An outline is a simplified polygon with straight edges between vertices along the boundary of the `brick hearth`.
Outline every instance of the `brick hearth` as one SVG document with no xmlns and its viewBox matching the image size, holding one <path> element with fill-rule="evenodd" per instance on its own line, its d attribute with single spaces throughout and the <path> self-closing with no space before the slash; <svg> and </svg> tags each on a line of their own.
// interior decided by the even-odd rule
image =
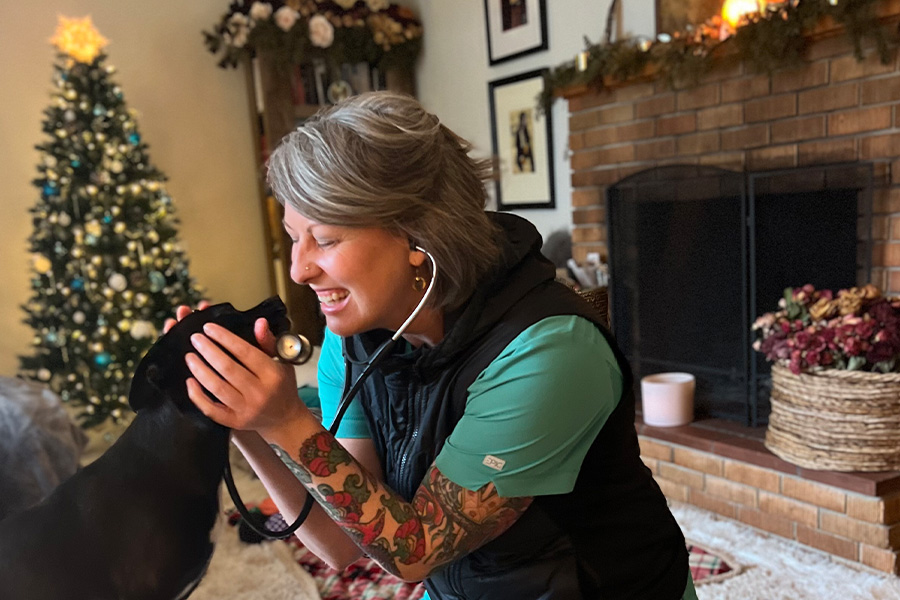
<svg viewBox="0 0 900 600">
<path fill-rule="evenodd" d="M 643 169 L 673 164 L 711 165 L 738 171 L 763 171 L 862 160 L 874 164 L 871 282 L 894 294 L 900 294 L 900 64 L 896 51 L 885 66 L 871 47 L 860 63 L 841 33 L 820 31 L 809 49 L 806 65 L 769 74 L 753 74 L 726 55 L 696 88 L 673 90 L 650 77 L 602 90 L 568 89 L 573 217 L 573 256 L 583 262 L 591 251 L 606 254 L 605 187 Z M 764 429 L 751 430 L 721 421 L 703 421 L 686 427 L 662 429 L 639 424 L 643 457 L 669 498 L 695 505 L 783 537 L 886 572 L 900 574 L 900 473 L 832 473 L 799 468 L 772 455 L 762 444 Z M 879 6 L 886 24 L 895 32 L 900 21 L 900 0 L 888 0 Z"/>
<path fill-rule="evenodd" d="M 661 428 L 644 425 L 639 419 L 637 424 L 643 459 L 668 498 L 693 505 L 768 532 L 889 573 L 900 574 L 900 472 L 843 473 L 805 469 L 786 462 L 769 452 L 763 445 L 764 428 L 746 428 L 721 420 L 702 421 L 683 427 Z"/>
</svg>

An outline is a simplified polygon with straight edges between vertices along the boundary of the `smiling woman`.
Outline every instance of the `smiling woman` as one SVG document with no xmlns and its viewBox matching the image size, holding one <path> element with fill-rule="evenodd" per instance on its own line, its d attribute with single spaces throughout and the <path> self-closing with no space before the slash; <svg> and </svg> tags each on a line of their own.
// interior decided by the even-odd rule
<svg viewBox="0 0 900 600">
<path fill-rule="evenodd" d="M 292 370 L 281 368 L 258 349 L 218 328 L 208 328 L 194 346 L 207 362 L 191 361 L 190 397 L 206 415 L 238 432 L 234 438 L 289 522 L 309 497 L 318 502 L 298 534 L 306 547 L 339 570 L 365 552 L 387 572 L 406 581 L 424 581 L 431 599 L 458 598 L 694 598 L 684 539 L 661 491 L 639 457 L 630 369 L 604 325 L 606 317 L 555 278 L 555 268 L 540 252 L 540 236 L 531 224 L 517 216 L 484 212 L 489 163 L 469 157 L 470 146 L 409 96 L 377 91 L 356 96 L 318 113 L 279 145 L 269 160 L 269 184 L 285 208 L 284 226 L 292 241 L 292 279 L 315 290 L 328 324 L 317 368 L 322 422 L 341 421 L 327 430 L 298 399 Z M 274 340 L 262 326 L 256 332 L 261 347 L 271 351 Z M 359 393 L 340 421 L 338 400 Z M 212 403 L 203 388 L 222 401 Z"/>
</svg>

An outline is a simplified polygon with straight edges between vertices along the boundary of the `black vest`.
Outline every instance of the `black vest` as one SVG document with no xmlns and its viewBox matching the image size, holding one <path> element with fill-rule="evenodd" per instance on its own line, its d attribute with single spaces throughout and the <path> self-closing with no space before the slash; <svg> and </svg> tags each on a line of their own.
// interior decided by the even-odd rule
<svg viewBox="0 0 900 600">
<path fill-rule="evenodd" d="M 510 214 L 493 215 L 508 235 L 502 265 L 460 310 L 445 316 L 445 339 L 438 345 L 388 357 L 366 382 L 359 395 L 385 475 L 386 483 L 409 501 L 463 413 L 469 385 L 518 334 L 541 319 L 556 315 L 576 315 L 592 320 L 610 343 L 625 379 L 623 396 L 587 453 L 572 493 L 539 496 L 508 531 L 484 546 L 433 574 L 425 583 L 433 600 L 511 600 L 552 599 L 679 600 L 689 577 L 684 537 L 667 506 L 665 498 L 640 457 L 635 428 L 631 370 L 608 331 L 600 323 L 600 315 L 574 292 L 554 280 L 555 268 L 540 255 L 540 237 L 529 223 Z M 366 360 L 390 332 L 376 331 L 344 339 L 344 352 L 348 367 L 346 383 L 356 380 Z"/>
</svg>

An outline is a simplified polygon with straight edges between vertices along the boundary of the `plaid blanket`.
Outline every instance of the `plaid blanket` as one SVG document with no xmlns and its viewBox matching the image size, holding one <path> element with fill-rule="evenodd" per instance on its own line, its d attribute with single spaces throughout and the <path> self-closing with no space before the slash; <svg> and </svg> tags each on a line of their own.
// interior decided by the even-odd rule
<svg viewBox="0 0 900 600">
<path fill-rule="evenodd" d="M 315 580 L 322 600 L 422 600 L 425 592 L 424 585 L 404 582 L 383 570 L 373 559 L 362 557 L 342 571 L 332 569 L 304 546 L 297 538 L 293 536 L 284 541 L 291 546 L 294 558 Z M 734 568 L 725 559 L 689 540 L 687 547 L 689 554 L 689 566 L 693 580 L 697 584 L 706 580 L 714 581 L 733 574 Z M 284 529 L 287 525 L 279 513 L 272 507 L 263 506 L 263 512 L 268 514 L 267 527 L 273 530 Z M 230 515 L 229 521 L 233 526 L 240 521 L 240 515 L 234 510 Z"/>
</svg>

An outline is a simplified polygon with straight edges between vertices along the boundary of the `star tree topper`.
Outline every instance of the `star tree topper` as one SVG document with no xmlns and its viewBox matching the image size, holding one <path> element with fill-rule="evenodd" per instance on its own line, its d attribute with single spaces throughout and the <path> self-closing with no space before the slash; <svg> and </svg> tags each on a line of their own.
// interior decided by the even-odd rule
<svg viewBox="0 0 900 600">
<path fill-rule="evenodd" d="M 90 15 L 81 19 L 75 18 L 70 19 L 59 15 L 59 23 L 54 36 L 50 41 L 64 54 L 79 62 L 90 64 L 108 43 L 107 39 L 101 36 L 93 24 Z"/>
</svg>

